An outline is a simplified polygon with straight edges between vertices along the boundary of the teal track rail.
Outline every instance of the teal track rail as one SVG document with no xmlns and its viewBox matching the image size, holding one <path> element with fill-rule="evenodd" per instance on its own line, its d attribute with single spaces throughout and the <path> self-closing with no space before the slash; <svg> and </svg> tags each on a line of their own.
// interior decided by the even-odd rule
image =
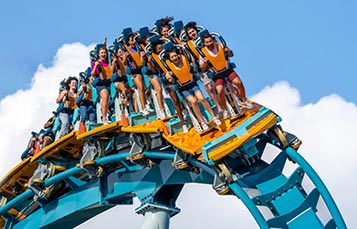
<svg viewBox="0 0 357 229">
<path fill-rule="evenodd" d="M 287 155 L 294 161 L 299 164 L 302 169 L 307 173 L 311 180 L 319 191 L 327 206 L 334 220 L 337 227 L 338 228 L 343 229 L 347 228 L 347 227 L 339 210 L 336 204 L 327 188 L 321 179 L 315 171 L 310 165 L 298 152 L 293 149 L 289 147 L 286 150 Z"/>
<path fill-rule="evenodd" d="M 298 229 L 303 228 L 307 225 L 322 229 L 337 228 L 347 228 L 340 212 L 331 195 L 319 176 L 301 155 L 290 146 L 279 153 L 273 161 L 257 173 L 240 174 L 232 168 L 231 172 L 236 176 L 228 186 L 231 194 L 237 196 L 244 204 L 252 215 L 259 227 L 264 229 L 273 227 Z M 167 168 L 171 167 L 169 172 L 155 167 L 151 168 L 139 166 L 134 163 L 123 169 L 114 169 L 109 166 L 119 163 L 130 163 L 128 160 L 129 152 L 122 152 L 96 159 L 96 165 L 105 167 L 111 171 L 102 178 L 86 181 L 79 181 L 79 185 L 74 187 L 69 194 L 59 198 L 59 203 L 64 203 L 72 201 L 80 195 L 98 196 L 84 202 L 78 200 L 78 211 L 83 211 L 80 207 L 92 205 L 99 201 L 98 210 L 89 212 L 90 216 L 106 210 L 115 205 L 115 201 L 126 196 L 137 196 L 143 200 L 143 196 L 148 196 L 152 193 L 158 193 L 159 189 L 166 185 L 182 185 L 189 182 L 212 184 L 217 171 L 212 167 L 192 157 L 188 158 L 188 163 L 201 169 L 201 173 L 196 175 L 198 180 L 186 180 L 194 174 L 192 171 L 183 171 L 172 168 L 170 164 L 174 159 L 176 154 L 172 151 L 144 151 L 144 158 L 156 160 L 156 166 L 160 166 L 165 162 Z M 80 167 L 72 167 L 44 181 L 44 185 L 48 187 L 55 185 L 63 181 L 76 180 L 78 175 L 84 172 Z M 16 208 L 24 202 L 30 202 L 34 194 L 31 190 L 27 190 L 10 201 L 0 209 L 0 215 L 7 216 L 10 209 Z M 327 224 L 323 225 L 315 211 L 317 200 L 320 194 L 332 218 Z M 36 225 L 30 221 L 39 221 L 45 212 L 41 211 L 35 214 L 30 214 L 22 221 L 13 224 L 5 225 L 5 228 L 20 228 L 26 225 Z M 296 163 L 297 168 L 288 178 L 282 172 L 287 162 L 287 158 Z M 62 215 L 57 218 L 52 214 L 50 222 L 46 227 L 56 227 L 56 223 L 66 221 L 66 217 L 75 217 L 65 214 L 61 207 Z M 305 173 L 315 186 L 311 193 L 306 193 L 301 184 Z M 111 177 L 126 176 L 134 178 L 123 182 L 130 186 L 124 191 L 120 190 L 122 180 L 113 181 Z M 161 172 L 175 174 L 173 178 L 161 183 L 155 183 L 155 177 L 161 177 Z M 265 206 L 272 211 L 273 217 L 269 218 L 265 216 L 259 207 Z M 81 223 L 85 217 L 79 214 L 80 219 L 73 219 L 75 223 L 66 225 L 71 226 Z M 251 196 L 247 192 L 252 189 L 258 191 L 259 195 Z M 147 172 L 145 179 L 140 181 L 142 172 Z M 111 191 L 104 185 L 112 186 Z M 103 195 L 103 186 L 105 190 Z"/>
</svg>

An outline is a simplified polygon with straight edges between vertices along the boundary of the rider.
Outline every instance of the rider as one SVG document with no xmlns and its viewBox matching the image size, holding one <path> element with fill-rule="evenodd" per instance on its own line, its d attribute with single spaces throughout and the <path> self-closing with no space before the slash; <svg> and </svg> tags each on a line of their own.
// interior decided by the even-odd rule
<svg viewBox="0 0 357 229">
<path fill-rule="evenodd" d="M 162 38 L 169 39 L 170 39 L 169 32 L 170 28 L 171 30 L 171 26 L 170 22 L 174 20 L 174 17 L 164 17 L 166 18 L 162 18 L 157 21 L 156 24 L 158 32 Z"/>
<path fill-rule="evenodd" d="M 80 77 L 80 81 L 81 85 L 79 90 L 77 94 L 80 99 L 79 102 L 77 98 L 77 105 L 79 106 L 80 116 L 80 132 L 85 131 L 85 123 L 88 116 L 89 122 L 90 122 L 94 123 L 96 115 L 92 97 L 92 91 L 90 87 L 88 85 L 92 83 L 92 77 L 87 78 L 84 72 Z M 90 70 L 91 69 L 87 69 L 88 74 Z"/>
<path fill-rule="evenodd" d="M 135 84 L 139 94 L 139 102 L 141 103 L 142 111 L 141 111 L 143 116 L 147 116 L 150 115 L 149 110 L 146 106 L 145 91 L 145 85 L 141 70 L 143 66 L 144 56 L 145 58 L 145 53 L 146 52 L 137 50 L 136 44 L 134 40 L 135 33 L 130 33 L 126 39 L 125 49 L 126 49 L 124 53 L 124 66 L 128 69 L 129 66 L 130 68 L 129 72 L 132 76 L 132 79 Z"/>
<path fill-rule="evenodd" d="M 221 121 L 216 117 L 215 118 L 214 113 L 209 103 L 204 97 L 197 84 L 193 79 L 191 72 L 191 67 L 186 55 L 182 54 L 178 54 L 175 48 L 168 51 L 168 58 L 170 62 L 168 64 L 171 70 L 166 73 L 167 80 L 171 83 L 177 83 L 179 86 L 179 90 L 185 99 L 191 103 L 193 111 L 203 130 L 207 130 L 209 127 L 202 114 L 199 107 L 198 100 L 210 114 L 213 118 L 216 125 L 221 125 Z"/>
<path fill-rule="evenodd" d="M 105 45 L 97 45 L 97 49 L 98 59 L 92 62 L 91 71 L 91 76 L 94 77 L 93 80 L 92 85 L 94 84 L 97 92 L 101 99 L 101 104 L 102 122 L 104 125 L 109 123 L 107 116 L 108 116 L 109 93 L 110 79 L 110 78 L 112 74 L 112 70 L 111 70 L 108 58 L 108 53 L 107 49 Z"/>
<path fill-rule="evenodd" d="M 73 113 L 74 110 L 77 106 L 75 102 L 77 97 L 77 89 L 78 79 L 75 77 L 69 77 L 63 85 L 63 88 L 61 88 L 59 95 L 55 101 L 59 104 L 63 104 L 63 108 L 59 113 L 59 117 L 61 122 L 60 137 L 61 137 L 69 133 L 70 129 L 70 117 Z"/>
<path fill-rule="evenodd" d="M 162 120 L 166 119 L 166 115 L 165 111 L 164 102 L 163 92 L 161 84 L 158 78 L 156 66 L 153 64 L 152 55 L 150 55 L 146 53 L 144 58 L 143 61 L 143 65 L 147 66 L 148 70 L 146 73 L 146 75 L 148 78 L 149 83 L 151 84 L 156 92 L 157 100 L 160 111 L 159 112 L 159 118 Z M 148 37 L 144 38 L 142 38 L 138 39 L 138 45 L 140 45 L 143 50 L 148 43 Z"/>
<path fill-rule="evenodd" d="M 205 89 L 216 106 L 218 111 L 219 116 L 222 117 L 225 112 L 223 106 L 218 98 L 217 94 L 214 87 L 212 80 L 207 73 L 208 72 L 200 71 L 198 74 L 200 79 L 203 84 Z M 196 23 L 197 22 L 190 22 L 186 24 L 184 28 L 187 35 L 189 39 L 186 44 L 187 44 L 187 48 L 191 51 L 190 52 L 194 59 L 196 64 L 199 64 L 199 59 L 200 61 L 201 56 L 196 49 L 195 46 L 194 42 L 198 39 L 198 29 Z"/>
<path fill-rule="evenodd" d="M 186 125 L 182 112 L 183 110 L 177 94 L 176 95 L 176 90 L 175 85 L 172 84 L 162 77 L 167 71 L 165 67 L 162 64 L 159 58 L 159 54 L 164 50 L 163 45 L 164 41 L 162 39 L 158 39 L 158 40 L 151 42 L 152 47 L 153 49 L 152 54 L 147 55 L 149 60 L 150 58 L 150 61 L 148 62 L 152 69 L 156 69 L 156 71 L 162 82 L 173 103 L 174 107 L 179 118 L 182 126 L 183 132 L 186 133 L 188 132 L 188 128 Z"/>
<path fill-rule="evenodd" d="M 111 53 L 112 64 L 113 68 L 113 75 L 114 73 L 118 74 L 115 76 L 117 76 L 113 82 L 116 89 L 120 91 L 122 96 L 123 96 L 123 102 L 127 105 L 130 95 L 130 89 L 128 85 L 128 81 L 126 75 L 124 63 L 125 62 L 123 52 L 118 46 L 118 45 L 115 41 L 114 44 L 114 48 L 113 53 Z"/>
<path fill-rule="evenodd" d="M 226 110 L 226 100 L 224 91 L 225 81 L 226 76 L 230 82 L 237 87 L 238 94 L 244 105 L 248 107 L 251 106 L 247 101 L 245 89 L 241 80 L 237 73 L 230 67 L 226 67 L 229 66 L 229 60 L 230 59 L 226 60 L 226 54 L 228 58 L 233 56 L 233 51 L 227 47 L 223 47 L 220 43 L 216 42 L 211 34 L 207 33 L 202 37 L 204 45 L 201 52 L 206 56 L 202 57 L 201 55 L 199 63 L 201 70 L 213 73 L 214 77 L 213 78 L 219 99 L 225 110 Z M 222 74 L 217 73 L 221 72 Z"/>
</svg>

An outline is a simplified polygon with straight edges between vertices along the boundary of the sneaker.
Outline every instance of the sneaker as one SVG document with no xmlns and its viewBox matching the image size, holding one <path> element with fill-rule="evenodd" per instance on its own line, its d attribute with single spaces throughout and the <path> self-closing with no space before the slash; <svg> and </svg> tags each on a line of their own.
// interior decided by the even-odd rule
<svg viewBox="0 0 357 229">
<path fill-rule="evenodd" d="M 182 127 L 182 129 L 185 134 L 188 133 L 188 127 L 184 124 Z"/>
<path fill-rule="evenodd" d="M 149 112 L 146 108 L 141 111 L 143 112 L 141 112 L 143 116 L 148 116 L 150 113 Z"/>
<path fill-rule="evenodd" d="M 167 118 L 167 117 L 164 110 L 161 110 L 159 113 L 159 119 L 163 120 Z"/>
<path fill-rule="evenodd" d="M 245 101 L 245 103 L 244 101 L 242 105 L 249 109 L 253 108 L 253 105 L 247 101 Z"/>
<path fill-rule="evenodd" d="M 224 110 L 223 113 L 223 118 L 225 119 L 230 117 L 230 115 L 227 110 Z"/>
<path fill-rule="evenodd" d="M 201 123 L 202 130 L 204 131 L 209 129 L 209 127 L 207 123 L 206 122 L 202 122 L 204 123 Z"/>
<path fill-rule="evenodd" d="M 105 125 L 109 124 L 108 119 L 107 118 L 103 118 L 102 120 L 102 124 Z"/>
<path fill-rule="evenodd" d="M 217 126 L 219 126 L 223 123 L 216 117 L 215 118 L 214 116 L 213 121 Z"/>
<path fill-rule="evenodd" d="M 150 106 L 150 104 L 146 103 L 145 109 L 148 111 L 152 110 Z"/>
</svg>

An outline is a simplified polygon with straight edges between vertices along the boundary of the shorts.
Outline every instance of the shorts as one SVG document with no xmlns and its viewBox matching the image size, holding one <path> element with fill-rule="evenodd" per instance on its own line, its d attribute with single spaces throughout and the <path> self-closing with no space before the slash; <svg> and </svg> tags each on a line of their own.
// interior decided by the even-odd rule
<svg viewBox="0 0 357 229">
<path fill-rule="evenodd" d="M 211 78 L 208 73 L 209 72 L 203 72 L 205 73 L 200 73 L 198 74 L 200 79 L 204 86 L 205 85 L 206 85 L 212 82 Z"/>
<path fill-rule="evenodd" d="M 95 86 L 96 90 L 98 95 L 100 95 L 100 92 L 104 89 L 105 89 L 109 91 L 107 86 Z"/>
<path fill-rule="evenodd" d="M 158 75 L 155 74 L 146 74 L 145 77 L 146 75 L 149 81 L 155 77 L 156 76 Z"/>
<path fill-rule="evenodd" d="M 182 96 L 186 99 L 191 96 L 192 96 L 198 91 L 200 91 L 199 87 L 196 85 L 195 86 L 187 90 L 185 90 L 181 91 Z"/>
<path fill-rule="evenodd" d="M 126 75 L 121 76 L 117 77 L 115 81 L 113 82 L 127 82 L 128 81 Z"/>
<path fill-rule="evenodd" d="M 238 74 L 234 71 L 232 71 L 228 76 L 229 83 L 230 82 L 232 83 L 234 79 L 239 77 Z M 214 82 L 215 86 L 221 85 L 223 86 L 225 85 L 225 81 L 224 78 L 216 78 L 218 79 L 214 79 Z"/>
</svg>

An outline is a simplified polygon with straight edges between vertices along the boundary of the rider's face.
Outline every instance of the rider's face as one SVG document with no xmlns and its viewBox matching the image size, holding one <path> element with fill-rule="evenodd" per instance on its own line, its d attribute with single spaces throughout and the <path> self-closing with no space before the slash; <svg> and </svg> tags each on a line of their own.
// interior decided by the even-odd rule
<svg viewBox="0 0 357 229">
<path fill-rule="evenodd" d="M 103 60 L 105 60 L 107 57 L 107 51 L 104 49 L 100 49 L 99 51 L 99 55 L 98 53 L 100 59 Z"/>
<path fill-rule="evenodd" d="M 195 40 L 198 38 L 197 30 L 193 28 L 189 28 L 187 32 L 190 39 Z"/>
<path fill-rule="evenodd" d="M 208 38 L 204 38 L 204 45 L 210 50 L 212 50 L 214 47 L 214 39 L 213 41 L 212 37 L 206 37 Z"/>
<path fill-rule="evenodd" d="M 163 26 L 161 29 L 161 36 L 167 38 L 169 38 L 168 32 L 169 30 L 168 26 Z"/>
<path fill-rule="evenodd" d="M 170 61 L 175 64 L 177 64 L 179 61 L 179 57 L 177 53 L 175 52 L 171 52 L 169 56 Z"/>
</svg>

